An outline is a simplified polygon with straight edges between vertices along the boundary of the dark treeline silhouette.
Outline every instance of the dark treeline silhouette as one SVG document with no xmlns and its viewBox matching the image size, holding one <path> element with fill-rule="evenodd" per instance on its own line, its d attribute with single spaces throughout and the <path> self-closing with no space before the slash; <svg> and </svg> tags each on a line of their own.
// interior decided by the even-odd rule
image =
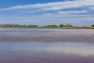
<svg viewBox="0 0 94 63">
<path fill-rule="evenodd" d="M 41 27 L 53 27 L 51 28 L 59 27 L 63 27 L 61 28 L 68 27 L 74 27 L 74 26 L 69 24 L 63 25 L 65 24 L 60 24 L 59 26 L 55 25 L 51 25 L 43 26 Z"/>
<path fill-rule="evenodd" d="M 13 25 L 7 24 L 5 25 L 0 25 L 0 28 L 75 28 L 79 29 L 77 28 L 82 29 L 94 29 L 94 24 L 91 26 L 84 26 L 80 27 L 74 26 L 70 24 L 65 24 L 67 25 L 62 24 L 58 25 L 48 25 L 46 26 L 38 27 L 38 25 L 17 25 L 19 24 Z"/>
<path fill-rule="evenodd" d="M 91 26 L 94 27 L 94 24 Z"/>
<path fill-rule="evenodd" d="M 28 27 L 37 28 L 39 26 L 37 25 L 4 25 L 0 26 L 3 28 L 8 27 L 15 27 L 13 28 L 18 27 Z"/>
</svg>

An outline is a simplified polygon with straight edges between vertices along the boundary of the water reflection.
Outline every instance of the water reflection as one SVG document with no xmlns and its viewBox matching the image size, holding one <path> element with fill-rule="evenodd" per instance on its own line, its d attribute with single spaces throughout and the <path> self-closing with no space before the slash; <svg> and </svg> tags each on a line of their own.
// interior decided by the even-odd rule
<svg viewBox="0 0 94 63">
<path fill-rule="evenodd" d="M 32 63 L 30 62 L 35 63 L 72 63 L 70 62 L 75 63 L 94 63 L 94 43 L 88 43 L 70 42 L 72 43 L 68 42 L 54 42 L 50 43 L 38 42 L 16 42 L 18 43 L 14 42 L 8 42 L 6 43 L 0 43 L 0 63 Z"/>
<path fill-rule="evenodd" d="M 35 29 L 27 28 L 29 29 L 21 28 L 17 28 L 15 29 L 0 29 L 0 63 L 94 63 L 94 33 L 93 29 L 63 29 L 65 30 L 61 29 Z"/>
</svg>

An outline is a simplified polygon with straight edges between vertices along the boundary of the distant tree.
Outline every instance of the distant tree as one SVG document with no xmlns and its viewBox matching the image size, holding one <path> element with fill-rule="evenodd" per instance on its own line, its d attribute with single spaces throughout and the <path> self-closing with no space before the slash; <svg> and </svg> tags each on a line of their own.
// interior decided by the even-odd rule
<svg viewBox="0 0 94 63">
<path fill-rule="evenodd" d="M 64 27 L 68 27 L 66 24 Z"/>
<path fill-rule="evenodd" d="M 66 27 L 74 27 L 72 25 L 68 24 L 66 25 L 64 26 Z"/>
<path fill-rule="evenodd" d="M 69 25 L 69 27 L 74 27 L 71 25 Z"/>
<path fill-rule="evenodd" d="M 33 27 L 33 25 L 28 25 L 28 27 Z"/>
<path fill-rule="evenodd" d="M 34 25 L 34 27 L 38 27 L 38 25 Z"/>
<path fill-rule="evenodd" d="M 26 27 L 38 27 L 38 25 L 29 25 Z"/>
<path fill-rule="evenodd" d="M 48 27 L 46 26 L 41 26 L 46 28 Z"/>
<path fill-rule="evenodd" d="M 59 27 L 64 27 L 64 25 L 62 24 L 60 24 Z"/>
<path fill-rule="evenodd" d="M 94 27 L 94 24 L 91 26 Z"/>
<path fill-rule="evenodd" d="M 69 25 L 71 24 L 67 24 L 67 27 L 71 26 Z"/>
<path fill-rule="evenodd" d="M 47 27 L 50 27 L 52 25 L 47 25 Z"/>
<path fill-rule="evenodd" d="M 51 27 L 59 27 L 56 25 L 51 25 Z"/>
</svg>

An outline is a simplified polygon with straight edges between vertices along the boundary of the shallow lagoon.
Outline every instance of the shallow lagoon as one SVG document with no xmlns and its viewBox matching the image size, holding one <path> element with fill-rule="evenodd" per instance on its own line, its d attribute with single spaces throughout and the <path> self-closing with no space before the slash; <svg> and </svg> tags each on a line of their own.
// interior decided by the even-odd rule
<svg viewBox="0 0 94 63">
<path fill-rule="evenodd" d="M 29 29 L 21 28 L 17 28 L 15 29 L 1 29 L 0 32 L 0 63 L 94 63 L 94 32 L 93 34 L 94 30 L 92 29 L 39 29 L 35 28 L 37 29 L 30 28 L 32 29 L 28 28 Z"/>
</svg>

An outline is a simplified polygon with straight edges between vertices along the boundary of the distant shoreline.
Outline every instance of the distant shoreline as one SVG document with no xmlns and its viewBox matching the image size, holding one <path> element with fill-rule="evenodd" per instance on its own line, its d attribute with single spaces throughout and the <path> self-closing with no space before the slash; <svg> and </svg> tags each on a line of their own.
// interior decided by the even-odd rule
<svg viewBox="0 0 94 63">
<path fill-rule="evenodd" d="M 64 28 L 61 27 L 36 27 L 36 28 L 62 28 L 62 29 L 94 29 L 94 27 L 64 27 Z M 0 29 L 5 29 L 5 28 L 33 28 L 33 27 L 3 27 L 3 28 L 0 28 Z M 34 27 L 35 28 L 35 27 Z"/>
<path fill-rule="evenodd" d="M 1 24 L 0 29 L 7 28 L 58 28 L 71 29 L 94 29 L 94 25 L 90 26 L 80 26 L 82 27 L 78 26 L 74 26 L 70 24 L 65 24 L 67 25 L 62 24 L 58 25 L 51 25 L 43 26 L 39 27 L 38 25 L 15 25 L 5 24 L 7 25 L 2 25 Z"/>
</svg>

